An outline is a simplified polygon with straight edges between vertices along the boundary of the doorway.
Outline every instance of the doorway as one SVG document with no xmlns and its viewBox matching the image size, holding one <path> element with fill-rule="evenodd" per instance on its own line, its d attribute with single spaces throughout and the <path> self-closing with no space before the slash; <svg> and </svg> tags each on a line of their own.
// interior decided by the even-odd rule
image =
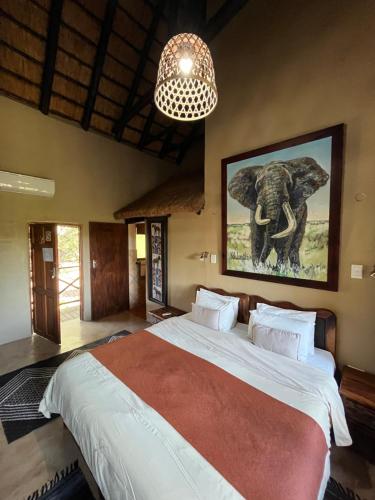
<svg viewBox="0 0 375 500">
<path fill-rule="evenodd" d="M 81 256 L 80 233 L 80 227 L 73 225 L 63 225 L 57 224 L 57 231 L 58 281 L 58 291 L 60 320 L 61 328 L 66 321 L 77 320 L 81 319 L 82 314 L 81 281 Z"/>
<path fill-rule="evenodd" d="M 98 320 L 107 316 L 114 315 L 129 309 L 128 249 L 128 228 L 126 224 L 97 222 L 89 222 L 89 229 L 90 259 L 91 302 L 91 316 L 92 320 Z"/>
<path fill-rule="evenodd" d="M 61 336 L 68 322 L 79 321 L 83 315 L 82 293 L 81 248 L 81 235 L 80 226 L 68 224 L 40 223 L 29 224 L 30 264 L 31 310 L 33 332 L 59 344 L 61 343 Z"/>
<path fill-rule="evenodd" d="M 145 222 L 138 222 L 136 223 L 128 223 L 129 251 L 129 309 L 131 313 L 143 319 L 146 319 L 146 239 Z"/>
</svg>

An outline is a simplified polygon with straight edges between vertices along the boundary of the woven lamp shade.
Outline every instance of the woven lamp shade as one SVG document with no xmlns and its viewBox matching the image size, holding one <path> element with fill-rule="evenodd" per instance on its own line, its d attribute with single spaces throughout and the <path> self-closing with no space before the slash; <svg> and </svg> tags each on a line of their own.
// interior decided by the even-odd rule
<svg viewBox="0 0 375 500">
<path fill-rule="evenodd" d="M 155 103 L 159 110 L 171 118 L 182 121 L 191 121 L 203 118 L 210 114 L 217 104 L 218 96 L 215 81 L 215 76 L 213 62 L 209 49 L 199 36 L 189 33 L 181 33 L 171 38 L 164 48 L 160 59 L 157 82 L 155 90 Z"/>
</svg>

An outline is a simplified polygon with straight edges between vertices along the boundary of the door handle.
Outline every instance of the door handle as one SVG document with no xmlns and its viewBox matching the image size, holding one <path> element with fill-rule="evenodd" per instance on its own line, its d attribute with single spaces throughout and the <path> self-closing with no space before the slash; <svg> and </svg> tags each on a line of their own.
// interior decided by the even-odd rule
<svg viewBox="0 0 375 500">
<path fill-rule="evenodd" d="M 92 260 L 92 268 L 95 269 L 97 268 L 97 261 L 96 260 Z"/>
<path fill-rule="evenodd" d="M 56 277 L 56 268 L 54 265 L 51 272 L 51 279 L 55 279 Z"/>
</svg>

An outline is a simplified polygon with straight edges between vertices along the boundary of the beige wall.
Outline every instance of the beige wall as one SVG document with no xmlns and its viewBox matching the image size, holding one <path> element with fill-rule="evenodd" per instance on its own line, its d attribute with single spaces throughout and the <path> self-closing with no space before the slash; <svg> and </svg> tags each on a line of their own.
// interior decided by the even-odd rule
<svg viewBox="0 0 375 500">
<path fill-rule="evenodd" d="M 0 344 L 31 335 L 28 271 L 28 253 L 27 226 L 29 222 L 48 221 L 83 224 L 84 290 L 85 318 L 90 318 L 89 246 L 88 239 L 88 221 L 113 221 L 112 212 L 138 197 L 165 179 L 175 170 L 175 166 L 152 157 L 93 133 L 87 133 L 78 128 L 61 120 L 44 116 L 40 112 L 0 96 L 0 170 L 9 171 L 54 179 L 56 183 L 56 196 L 51 199 L 0 192 Z"/>
<path fill-rule="evenodd" d="M 286 299 L 303 306 L 320 306 L 332 309 L 338 316 L 338 361 L 375 371 L 375 279 L 368 278 L 368 271 L 375 261 L 375 65 L 375 21 L 373 0 L 318 0 L 311 2 L 300 0 L 256 0 L 249 3 L 219 37 L 213 49 L 219 94 L 219 105 L 206 123 L 205 173 L 206 207 L 202 215 L 172 216 L 169 226 L 169 251 L 170 301 L 172 305 L 189 308 L 194 284 L 201 282 L 210 286 L 219 286 L 228 290 L 259 294 L 270 299 Z M 228 156 L 342 122 L 347 125 L 345 151 L 339 289 L 338 293 L 229 277 L 220 275 L 220 265 L 202 264 L 192 255 L 205 250 L 221 255 L 220 159 Z M 366 277 L 362 280 L 350 279 L 350 267 L 352 263 L 365 264 Z M 368 194 L 363 202 L 355 202 L 355 196 L 359 191 Z"/>
</svg>

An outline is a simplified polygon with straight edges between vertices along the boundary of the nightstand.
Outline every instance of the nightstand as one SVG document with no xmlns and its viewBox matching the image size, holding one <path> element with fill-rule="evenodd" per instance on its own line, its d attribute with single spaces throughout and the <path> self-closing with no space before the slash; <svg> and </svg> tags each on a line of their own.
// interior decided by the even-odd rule
<svg viewBox="0 0 375 500">
<path fill-rule="evenodd" d="M 161 308 L 149 311 L 147 317 L 148 315 L 148 321 L 154 324 L 169 318 L 179 316 L 186 314 L 186 311 L 170 306 L 166 306 Z"/>
<path fill-rule="evenodd" d="M 343 370 L 340 391 L 344 404 L 349 428 L 353 441 L 353 448 L 361 454 L 368 460 L 373 463 L 375 462 L 375 375 L 355 369 L 346 365 Z"/>
</svg>

